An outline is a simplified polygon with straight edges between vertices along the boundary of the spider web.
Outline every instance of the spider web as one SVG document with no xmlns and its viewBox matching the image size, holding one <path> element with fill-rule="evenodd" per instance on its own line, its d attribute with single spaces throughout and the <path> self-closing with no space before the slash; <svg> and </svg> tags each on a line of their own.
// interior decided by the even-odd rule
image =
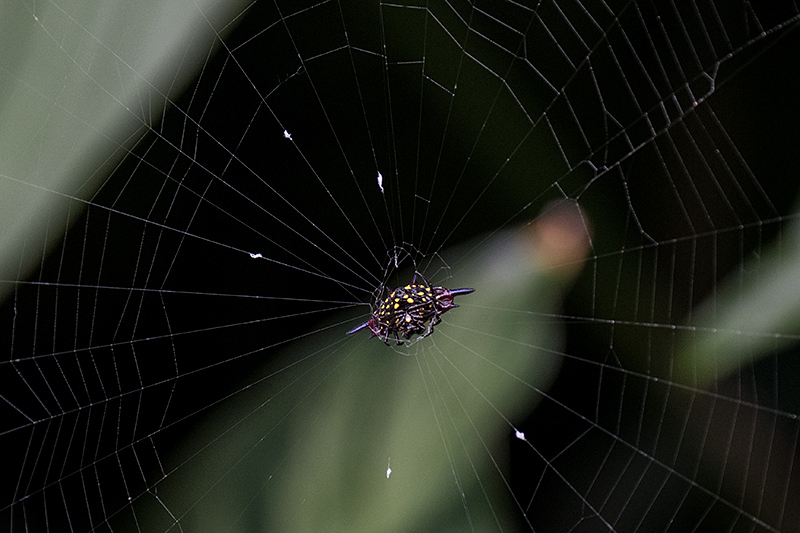
<svg viewBox="0 0 800 533">
<path fill-rule="evenodd" d="M 113 4 L 89 8 L 73 2 L 15 2 L 3 24 L 0 185 L 3 217 L 0 300 L 3 485 L 0 522 L 7 531 L 451 530 L 456 531 L 797 531 L 800 482 L 796 464 L 800 426 L 796 201 L 798 6 L 791 2 L 513 2 L 355 3 L 315 2 Z M 364 333 L 346 336 L 392 288 L 408 283 L 416 271 L 445 288 L 474 287 L 426 338 L 390 347 Z"/>
</svg>

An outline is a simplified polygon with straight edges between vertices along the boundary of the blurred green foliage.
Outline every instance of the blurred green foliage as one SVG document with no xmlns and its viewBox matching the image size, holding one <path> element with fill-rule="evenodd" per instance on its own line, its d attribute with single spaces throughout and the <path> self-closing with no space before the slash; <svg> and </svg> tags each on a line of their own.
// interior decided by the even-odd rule
<svg viewBox="0 0 800 533">
<path fill-rule="evenodd" d="M 64 230 L 78 218 L 92 196 L 131 148 L 157 123 L 170 100 L 175 99 L 196 76 L 207 51 L 218 35 L 212 28 L 223 31 L 232 14 L 238 13 L 245 2 L 184 1 L 150 2 L 145 0 L 88 2 L 69 0 L 62 2 L 5 2 L 0 17 L 0 142 L 0 266 L 0 279 L 24 278 L 41 262 L 43 252 L 64 237 Z M 0 284 L 0 302 L 14 285 Z"/>
<path fill-rule="evenodd" d="M 526 231 L 497 233 L 480 244 L 480 257 L 446 282 L 453 288 L 472 283 L 477 292 L 457 298 L 460 307 L 447 313 L 431 336 L 402 346 L 388 346 L 364 332 L 349 338 L 343 334 L 353 323 L 338 323 L 305 341 L 297 341 L 250 376 L 256 381 L 210 412 L 196 434 L 188 436 L 179 457 L 202 454 L 191 468 L 179 468 L 159 485 L 158 491 L 182 491 L 186 508 L 171 506 L 172 512 L 182 514 L 182 525 L 193 531 L 246 531 L 454 531 L 495 529 L 499 522 L 505 531 L 514 530 L 519 511 L 514 512 L 505 484 L 510 476 L 506 457 L 510 444 L 527 445 L 516 437 L 514 424 L 536 406 L 561 365 L 562 335 L 558 322 L 546 318 L 557 311 L 569 278 L 539 269 L 541 251 Z M 147 531 L 168 526 L 170 518 L 154 506 L 142 515 L 154 518 Z M 196 442 L 211 442 L 207 448 L 195 450 Z"/>
<path fill-rule="evenodd" d="M 332 323 L 328 332 L 296 343 L 252 373 L 260 378 L 211 410 L 174 456 L 163 460 L 170 475 L 152 490 L 170 495 L 169 509 L 192 531 L 242 530 L 331 531 L 463 531 L 467 519 L 476 530 L 501 522 L 506 531 L 515 528 L 507 517 L 516 515 L 494 469 L 507 476 L 506 451 L 516 440 L 513 421 L 534 409 L 560 369 L 564 341 L 558 320 L 546 320 L 558 311 L 569 283 L 536 263 L 542 251 L 518 233 L 500 233 L 469 247 L 475 259 L 447 283 L 474 286 L 476 293 L 462 298 L 431 337 L 401 349 L 388 348 L 378 340 L 342 335 L 353 323 Z M 209 14 L 222 7 L 212 2 L 104 2 L 97 4 L 73 2 L 4 5 L 0 26 L 0 235 L 0 279 L 26 279 L 51 244 L 62 238 L 84 200 L 89 200 L 122 158 L 157 122 L 164 108 L 193 80 L 204 58 L 192 54 L 209 49 L 217 34 L 209 28 Z M 640 326 L 628 337 L 618 328 L 613 347 L 640 361 L 664 352 L 675 373 L 663 376 L 691 387 L 708 387 L 740 367 L 797 341 L 800 307 L 798 236 L 793 228 L 758 259 L 740 266 L 695 309 L 678 350 L 635 337 L 646 329 Z M 600 274 L 601 281 L 618 280 L 600 288 L 587 284 L 586 300 L 597 298 L 596 316 L 606 318 L 625 305 L 646 269 L 637 263 L 632 275 Z M 175 521 L 147 492 L 132 503 L 152 525 L 141 530 L 167 530 Z M 618 229 L 621 209 L 607 209 L 601 196 L 592 214 L 605 228 Z M 530 184 L 512 171 L 500 176 L 518 191 Z M 596 240 L 616 252 L 625 248 L 617 234 Z M 245 3 L 225 2 L 227 13 L 237 13 Z M 659 291 L 676 291 L 671 279 L 657 286 Z M 670 326 L 683 320 L 670 314 L 664 323 Z M 581 201 L 586 207 L 595 200 L 589 191 Z M 476 138 L 463 121 L 464 138 Z M 551 175 L 539 171 L 536 178 L 552 182 Z M 12 283 L 0 285 L 0 291 L 14 290 Z M 482 218 L 474 212 L 466 223 Z M 210 22 L 220 31 L 226 24 Z"/>
</svg>

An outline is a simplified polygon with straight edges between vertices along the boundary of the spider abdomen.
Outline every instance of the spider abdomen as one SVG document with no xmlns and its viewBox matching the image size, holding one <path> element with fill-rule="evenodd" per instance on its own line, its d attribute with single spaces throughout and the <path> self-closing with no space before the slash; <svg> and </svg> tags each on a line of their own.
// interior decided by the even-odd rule
<svg viewBox="0 0 800 533">
<path fill-rule="evenodd" d="M 411 283 L 403 287 L 399 287 L 392 291 L 378 306 L 368 321 L 349 331 L 348 335 L 368 327 L 372 333 L 371 337 L 378 336 L 388 345 L 388 336 L 393 335 L 397 344 L 403 344 L 399 337 L 409 340 L 413 334 L 419 334 L 421 339 L 431 334 L 435 325 L 441 322 L 440 315 L 448 310 L 459 306 L 452 301 L 456 295 L 472 293 L 475 289 L 460 289 L 450 290 L 443 287 L 433 286 L 425 280 L 427 284 L 417 284 L 415 276 Z"/>
<path fill-rule="evenodd" d="M 430 320 L 436 317 L 436 299 L 430 287 L 416 284 L 412 284 L 396 289 L 387 297 L 376 313 L 377 322 L 391 333 L 395 331 L 401 334 L 404 338 L 409 339 L 413 333 L 421 333 L 425 328 L 424 324 Z"/>
</svg>

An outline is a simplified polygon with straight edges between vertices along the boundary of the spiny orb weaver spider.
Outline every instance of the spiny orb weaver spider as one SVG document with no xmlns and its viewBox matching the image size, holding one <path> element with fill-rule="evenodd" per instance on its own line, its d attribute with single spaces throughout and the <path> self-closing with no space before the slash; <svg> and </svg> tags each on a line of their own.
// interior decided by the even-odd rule
<svg viewBox="0 0 800 533">
<path fill-rule="evenodd" d="M 420 274 L 425 284 L 416 283 L 417 272 L 414 277 L 409 285 L 397 288 L 391 292 L 378 308 L 372 314 L 369 320 L 347 332 L 348 335 L 366 328 L 371 330 L 370 338 L 378 337 L 389 347 L 388 337 L 393 335 L 397 345 L 402 345 L 401 336 L 408 341 L 415 334 L 420 334 L 420 338 L 426 337 L 432 333 L 435 325 L 441 322 L 440 316 L 448 310 L 459 306 L 453 302 L 455 296 L 472 293 L 475 289 L 467 288 L 450 290 L 439 286 L 433 286 Z"/>
</svg>

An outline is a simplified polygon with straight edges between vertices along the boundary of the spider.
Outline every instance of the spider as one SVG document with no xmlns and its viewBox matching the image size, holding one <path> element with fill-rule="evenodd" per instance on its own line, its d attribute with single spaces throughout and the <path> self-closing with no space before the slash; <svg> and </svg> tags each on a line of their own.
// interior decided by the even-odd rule
<svg viewBox="0 0 800 533">
<path fill-rule="evenodd" d="M 367 321 L 347 332 L 348 335 L 366 328 L 371 330 L 371 337 L 378 337 L 389 347 L 388 337 L 393 335 L 397 345 L 402 345 L 401 336 L 408 341 L 413 334 L 420 334 L 420 338 L 426 337 L 432 333 L 435 325 L 441 322 L 440 316 L 448 310 L 459 306 L 453 302 L 455 296 L 472 293 L 475 289 L 467 288 L 450 290 L 439 286 L 433 286 L 420 274 L 425 284 L 416 283 L 417 272 L 409 285 L 397 288 L 388 295 Z"/>
</svg>

